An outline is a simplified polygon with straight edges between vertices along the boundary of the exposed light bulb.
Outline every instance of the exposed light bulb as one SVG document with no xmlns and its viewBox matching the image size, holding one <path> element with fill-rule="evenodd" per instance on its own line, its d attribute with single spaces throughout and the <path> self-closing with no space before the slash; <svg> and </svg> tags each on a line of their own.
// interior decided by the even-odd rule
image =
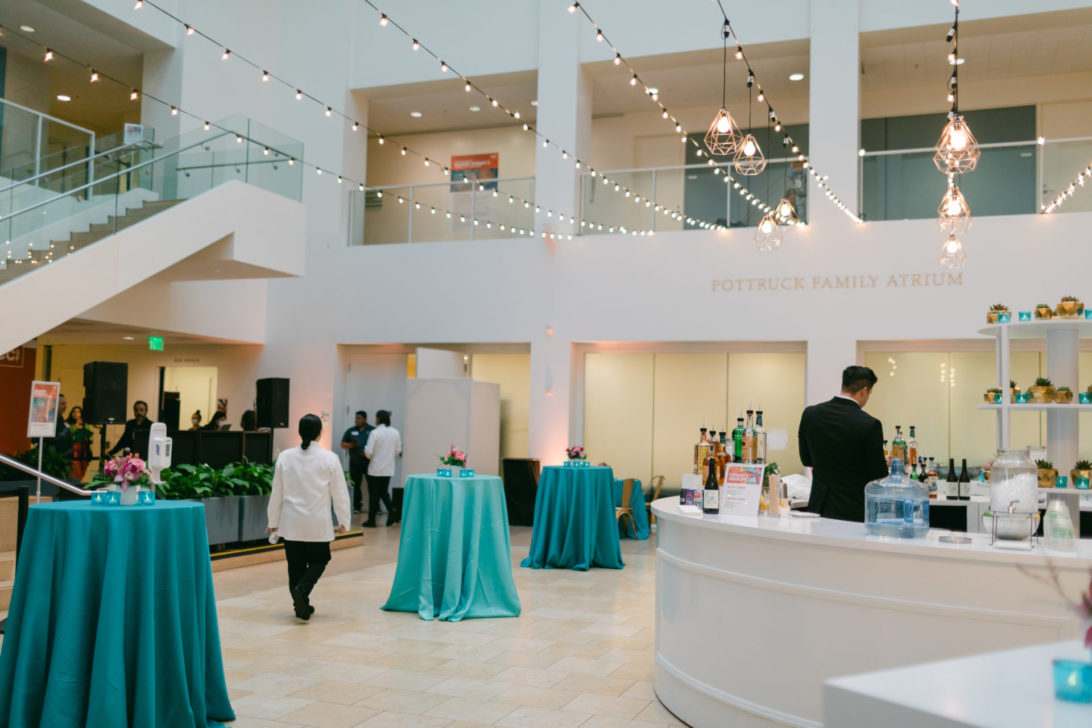
<svg viewBox="0 0 1092 728">
<path fill-rule="evenodd" d="M 211 127 L 211 126 L 210 122 L 206 121 L 205 120 L 203 127 L 205 131 L 208 131 Z"/>
<path fill-rule="evenodd" d="M 620 54 L 621 53 L 616 53 L 614 60 L 614 65 L 620 65 L 622 61 Z"/>
<path fill-rule="evenodd" d="M 717 120 L 716 128 L 719 133 L 728 133 L 731 129 L 731 122 L 727 116 L 722 116 Z"/>
<path fill-rule="evenodd" d="M 231 52 L 230 50 L 225 48 L 222 54 L 221 59 L 222 61 L 226 61 L 230 58 Z"/>
<path fill-rule="evenodd" d="M 420 49 L 420 44 L 415 38 L 413 39 L 412 40 L 412 45 L 411 43 L 412 50 L 416 51 Z"/>
<path fill-rule="evenodd" d="M 360 124 L 357 122 L 355 120 L 351 128 L 352 128 L 353 131 L 357 131 L 359 128 Z"/>
<path fill-rule="evenodd" d="M 43 62 L 48 62 L 52 60 L 55 55 L 51 49 L 47 48 L 44 57 Z"/>
<path fill-rule="evenodd" d="M 468 80 L 464 79 L 464 91 L 468 92 L 471 91 L 472 87 L 471 83 Z"/>
<path fill-rule="evenodd" d="M 967 147 L 967 135 L 965 130 L 961 127 L 954 127 L 950 136 L 950 146 L 956 150 L 961 150 Z"/>
<path fill-rule="evenodd" d="M 579 6 L 579 2 L 574 2 L 573 4 L 569 6 L 568 11 L 571 14 L 575 13 Z"/>
<path fill-rule="evenodd" d="M 379 135 L 377 141 L 378 145 L 383 145 L 385 141 L 383 135 Z"/>
<path fill-rule="evenodd" d="M 302 100 L 303 96 L 303 92 L 297 88 L 296 92 L 295 97 L 297 101 Z"/>
<path fill-rule="evenodd" d="M 596 41 L 599 42 L 603 42 L 604 40 L 604 35 L 601 30 L 597 30 L 596 37 Z"/>
<path fill-rule="evenodd" d="M 756 145 L 752 139 L 748 138 L 743 147 L 743 151 L 746 156 L 752 156 L 756 153 L 757 149 Z"/>
<path fill-rule="evenodd" d="M 170 113 L 171 116 L 177 116 L 179 112 L 178 108 L 174 106 L 171 106 Z"/>
<path fill-rule="evenodd" d="M 94 83 L 98 81 L 99 79 L 99 74 L 93 68 L 90 75 L 90 83 Z"/>
<path fill-rule="evenodd" d="M 440 62 L 441 66 L 441 70 L 443 74 L 449 71 L 447 64 L 442 60 Z"/>
<path fill-rule="evenodd" d="M 190 36 L 194 35 L 195 31 L 195 29 L 189 25 L 185 25 L 185 34 L 186 36 Z"/>
<path fill-rule="evenodd" d="M 262 79 L 261 77 L 262 82 L 268 82 L 270 78 L 270 75 L 268 71 L 263 71 L 262 74 Z"/>
<path fill-rule="evenodd" d="M 332 116 L 332 108 L 329 106 L 327 106 L 325 112 L 325 116 L 328 117 Z"/>
<path fill-rule="evenodd" d="M 129 97 L 131 101 L 136 101 L 139 97 L 139 92 L 134 89 L 135 90 L 132 90 Z"/>
<path fill-rule="evenodd" d="M 136 0 L 133 10 L 138 10 L 142 9 L 143 5 L 143 0 Z"/>
<path fill-rule="evenodd" d="M 402 156 L 406 156 L 407 152 L 407 147 L 403 146 L 401 149 L 401 154 Z"/>
<path fill-rule="evenodd" d="M 760 228 L 762 232 L 767 234 L 771 232 L 773 228 L 772 224 L 768 217 L 763 219 Z"/>
<path fill-rule="evenodd" d="M 379 22 L 380 27 L 386 27 L 389 23 L 389 19 L 385 14 L 381 14 Z"/>
</svg>

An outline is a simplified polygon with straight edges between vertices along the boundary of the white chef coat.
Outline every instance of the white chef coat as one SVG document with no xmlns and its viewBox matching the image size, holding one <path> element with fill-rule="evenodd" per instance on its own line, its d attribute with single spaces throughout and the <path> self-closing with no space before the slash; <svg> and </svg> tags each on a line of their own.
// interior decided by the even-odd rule
<svg viewBox="0 0 1092 728">
<path fill-rule="evenodd" d="M 402 451 L 400 433 L 395 429 L 386 425 L 378 425 L 370 434 L 365 449 L 365 454 L 370 460 L 367 475 L 372 476 L 393 476 L 395 472 L 395 459 Z"/>
<path fill-rule="evenodd" d="M 272 491 L 267 512 L 268 524 L 286 540 L 312 542 L 332 541 L 334 536 L 330 513 L 332 504 L 338 523 L 348 526 L 351 518 L 348 492 L 340 459 L 336 454 L 323 448 L 316 442 L 312 442 L 306 450 L 298 446 L 281 452 L 276 459 Z"/>
</svg>

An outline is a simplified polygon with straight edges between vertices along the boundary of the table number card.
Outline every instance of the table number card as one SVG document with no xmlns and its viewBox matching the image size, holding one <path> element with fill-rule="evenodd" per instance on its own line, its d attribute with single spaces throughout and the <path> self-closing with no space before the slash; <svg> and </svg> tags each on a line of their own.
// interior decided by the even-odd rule
<svg viewBox="0 0 1092 728">
<path fill-rule="evenodd" d="M 751 465 L 750 464 L 728 464 L 724 482 L 720 490 L 720 514 L 738 516 L 757 517 L 759 509 L 763 474 L 766 466 L 759 464 Z"/>
</svg>

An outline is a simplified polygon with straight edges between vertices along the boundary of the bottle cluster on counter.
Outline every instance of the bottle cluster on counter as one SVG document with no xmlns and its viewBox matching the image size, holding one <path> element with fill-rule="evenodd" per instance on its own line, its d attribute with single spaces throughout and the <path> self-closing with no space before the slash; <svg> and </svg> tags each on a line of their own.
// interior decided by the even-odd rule
<svg viewBox="0 0 1092 728">
<path fill-rule="evenodd" d="M 736 427 L 730 432 L 701 427 L 698 441 L 693 447 L 692 473 L 703 477 L 703 487 L 699 489 L 681 489 L 679 499 L 679 505 L 693 505 L 701 508 L 706 513 L 720 513 L 719 488 L 724 485 L 728 465 L 732 463 L 765 464 L 767 456 L 767 433 L 763 423 L 763 410 L 748 409 L 738 417 Z"/>
<path fill-rule="evenodd" d="M 909 425 L 909 439 L 904 439 L 901 425 L 896 425 L 894 438 L 888 450 L 888 440 L 884 441 L 885 456 L 890 469 L 892 461 L 897 459 L 901 461 L 905 477 L 910 481 L 920 482 L 928 486 L 930 499 L 953 500 L 969 500 L 971 495 L 971 481 L 967 468 L 967 460 L 963 457 L 961 468 L 957 469 L 955 465 L 955 458 L 950 458 L 945 478 L 941 481 L 936 461 L 933 457 L 919 455 L 916 426 Z"/>
</svg>

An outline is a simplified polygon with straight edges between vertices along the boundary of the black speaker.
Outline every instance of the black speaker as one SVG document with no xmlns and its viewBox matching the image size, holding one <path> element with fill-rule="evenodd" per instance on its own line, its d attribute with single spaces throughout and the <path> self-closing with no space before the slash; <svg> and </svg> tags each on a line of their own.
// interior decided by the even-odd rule
<svg viewBox="0 0 1092 728">
<path fill-rule="evenodd" d="M 95 361 L 84 364 L 84 387 L 83 414 L 85 422 L 92 424 L 125 423 L 127 411 L 127 363 Z"/>
<path fill-rule="evenodd" d="M 288 427 L 289 397 L 289 378 L 265 378 L 256 381 L 257 389 L 256 414 L 258 427 L 283 428 Z"/>
<path fill-rule="evenodd" d="M 179 429 L 180 413 L 180 392 L 162 392 L 158 418 L 158 422 L 164 423 L 169 431 L 175 431 Z"/>
</svg>

